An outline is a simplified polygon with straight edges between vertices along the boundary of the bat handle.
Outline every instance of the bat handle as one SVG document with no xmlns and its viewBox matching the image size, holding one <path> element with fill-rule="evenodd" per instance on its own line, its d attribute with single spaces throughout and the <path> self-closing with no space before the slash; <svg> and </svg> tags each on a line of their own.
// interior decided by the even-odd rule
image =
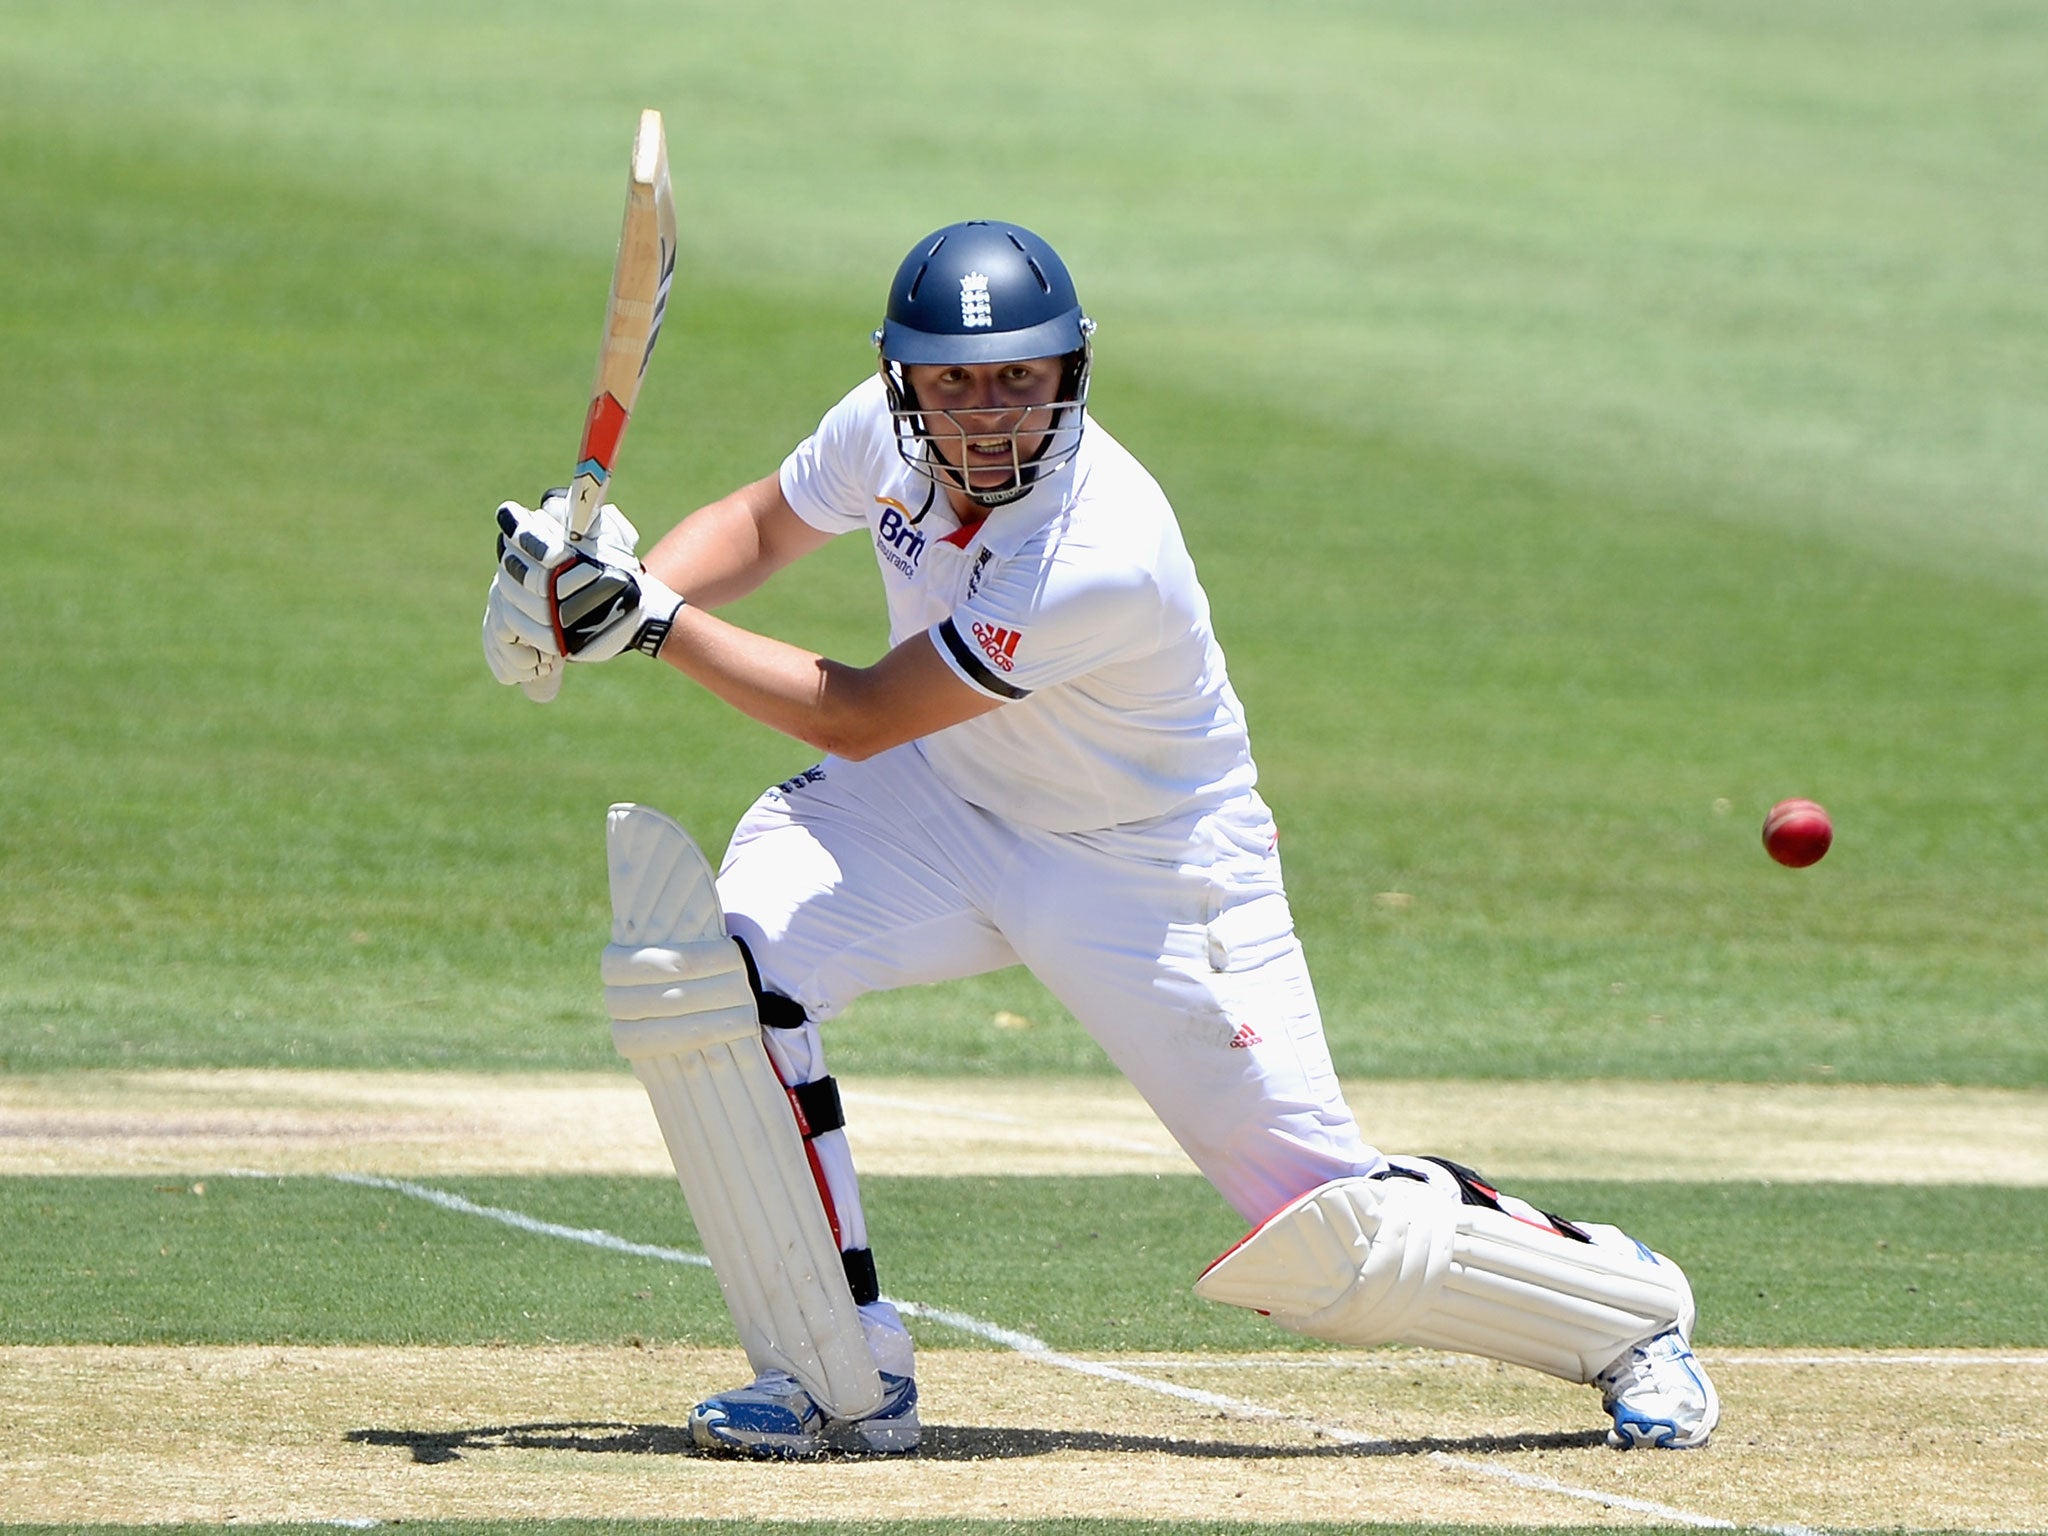
<svg viewBox="0 0 2048 1536">
<path fill-rule="evenodd" d="M 606 483 L 591 472 L 587 465 L 580 463 L 571 483 L 563 510 L 564 533 L 571 544 L 577 544 L 587 538 L 597 522 L 605 499 Z"/>
<path fill-rule="evenodd" d="M 565 665 L 548 674 L 519 685 L 528 698 L 539 705 L 549 703 L 559 694 L 566 669 Z M 563 508 L 564 531 L 572 544 L 583 536 L 575 531 L 575 490 L 571 489 L 569 502 Z M 542 507 L 548 506 L 548 498 L 543 497 Z"/>
</svg>

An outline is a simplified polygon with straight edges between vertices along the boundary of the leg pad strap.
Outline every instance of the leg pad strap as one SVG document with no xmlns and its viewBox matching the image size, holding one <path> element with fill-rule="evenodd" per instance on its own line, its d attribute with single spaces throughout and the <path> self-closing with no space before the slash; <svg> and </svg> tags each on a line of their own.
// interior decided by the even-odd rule
<svg viewBox="0 0 2048 1536">
<path fill-rule="evenodd" d="M 809 1083 L 798 1085 L 787 1090 L 800 1132 L 806 1141 L 830 1132 L 844 1129 L 845 1119 L 843 1107 L 835 1077 L 826 1076 Z"/>
</svg>

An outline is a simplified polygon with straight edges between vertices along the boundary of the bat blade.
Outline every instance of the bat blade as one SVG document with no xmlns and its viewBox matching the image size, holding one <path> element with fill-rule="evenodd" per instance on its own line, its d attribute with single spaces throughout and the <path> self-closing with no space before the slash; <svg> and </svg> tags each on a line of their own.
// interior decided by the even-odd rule
<svg viewBox="0 0 2048 1536">
<path fill-rule="evenodd" d="M 625 212 L 592 390 L 570 489 L 568 523 L 572 540 L 587 535 L 607 494 L 613 468 L 664 318 L 676 261 L 676 223 L 663 121 L 659 110 L 643 110 L 632 149 Z"/>
<path fill-rule="evenodd" d="M 643 110 L 632 147 L 626 204 L 591 396 L 570 487 L 567 525 L 572 542 L 587 536 L 605 500 L 612 470 L 662 324 L 676 261 L 676 224 L 663 122 L 659 110 Z M 550 702 L 560 690 L 563 673 L 559 671 L 521 686 L 536 703 Z"/>
</svg>

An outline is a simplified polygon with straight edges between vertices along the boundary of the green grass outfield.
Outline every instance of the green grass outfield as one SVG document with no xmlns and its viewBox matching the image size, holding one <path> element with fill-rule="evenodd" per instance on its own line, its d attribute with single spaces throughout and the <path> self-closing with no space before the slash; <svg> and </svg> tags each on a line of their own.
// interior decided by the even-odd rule
<svg viewBox="0 0 2048 1536">
<path fill-rule="evenodd" d="M 1246 705 L 1339 1068 L 1349 1076 L 2048 1085 L 2048 110 L 2038 84 L 2048 11 L 2010 2 L 1224 4 L 1224 0 L 983 7 L 663 4 L 0 0 L 0 471 L 10 492 L 0 604 L 0 1072 L 227 1066 L 616 1069 L 597 999 L 606 804 L 638 798 L 676 814 L 715 850 L 756 792 L 810 757 L 644 663 L 579 670 L 547 710 L 491 683 L 476 645 L 497 501 L 563 480 L 584 404 L 635 112 L 665 110 L 683 230 L 677 289 L 616 484 L 644 531 L 773 466 L 865 368 L 885 276 L 914 237 L 956 217 L 1014 217 L 1062 249 L 1099 324 L 1095 413 L 1155 470 L 1180 510 Z M 621 1260 L 546 1244 L 358 1186 L 221 1179 L 0 1180 L 0 1340 L 712 1336 L 717 1297 L 700 1271 L 662 1269 L 660 1320 Z M 1686 1254 L 1714 1344 L 2048 1345 L 2027 1259 L 2044 1248 L 2039 1190 L 1581 1183 L 1544 1190 Z M 876 1180 L 887 1286 L 1065 1340 L 1245 1345 L 1185 1284 L 1233 1227 L 1193 1182 L 967 1184 Z M 1107 1064 L 1034 982 L 1015 973 L 858 1004 L 832 1031 L 841 1074 L 1092 1075 Z M 856 662 L 883 643 L 872 559 L 849 539 L 741 607 L 740 618 Z M 472 1197 L 674 1243 L 680 1203 L 661 1180 L 458 1180 Z M 1765 809 L 1792 794 L 1831 806 L 1837 847 L 1804 873 L 1770 865 L 1756 842 Z M 1155 1239 L 1110 1258 L 1075 1217 L 1112 1192 Z M 1061 1233 L 1088 1262 L 1031 1269 L 1012 1232 Z M 963 1244 L 920 1229 L 970 1206 L 1004 1211 Z M 1661 1157 L 1656 1127 L 1615 1126 L 1625 1156 Z M 364 1240 L 392 1263 L 367 1276 L 343 1260 Z"/>
<path fill-rule="evenodd" d="M 434 1205 L 415 1194 L 328 1178 L 72 1178 L 0 1180 L 0 1230 L 37 1234 L 0 1272 L 0 1345 L 108 1344 L 730 1343 L 731 1324 L 709 1271 L 677 1260 L 612 1251 Z M 1551 1210 L 1615 1222 L 1684 1261 L 1700 1303 L 1702 1345 L 1715 1349 L 1784 1347 L 2007 1348 L 2048 1344 L 2048 1302 L 2038 1284 L 2038 1256 L 2048 1249 L 2048 1191 L 1970 1187 L 1522 1182 L 1516 1188 Z M 1329 1345 L 1280 1333 L 1250 1313 L 1197 1301 L 1189 1287 L 1205 1265 L 1242 1236 L 1242 1225 L 1198 1178 L 1128 1177 L 1010 1179 L 880 1178 L 866 1181 L 870 1225 L 889 1295 L 1034 1335 L 1059 1350 L 1248 1352 Z M 446 1178 L 412 1183 L 533 1222 L 684 1252 L 701 1252 L 672 1182 L 663 1178 Z M 928 1347 L 989 1348 L 988 1339 L 918 1318 L 912 1328 Z"/>
<path fill-rule="evenodd" d="M 767 20 L 728 6 L 6 4 L 0 29 L 0 177 L 10 664 L 0 682 L 0 1067 L 254 1063 L 598 1065 L 608 1058 L 591 979 L 604 924 L 600 813 L 619 797 L 662 804 L 716 847 L 751 797 L 808 755 L 645 666 L 582 671 L 547 711 L 489 682 L 475 643 L 496 499 L 561 480 L 582 408 L 635 108 L 667 111 L 685 236 L 674 312 L 620 469 L 620 500 L 648 528 L 774 463 L 863 370 L 884 276 L 917 233 L 958 215 L 1011 214 L 1063 246 L 1100 321 L 1098 414 L 1157 470 L 1181 509 L 1245 697 L 1340 1064 L 1348 1072 L 2041 1083 L 2048 1074 L 2048 318 L 2048 178 L 2031 75 L 2048 20 L 2013 5 L 1423 6 L 1054 5 L 950 26 L 951 6 L 910 5 L 888 29 L 823 4 Z M 835 1033 L 846 1070 L 1102 1071 L 1070 1024 L 996 1036 L 992 1013 L 1050 1014 L 1044 995 L 1015 976 L 863 1006 Z M 759 624 L 858 660 L 881 643 L 871 561 L 849 541 L 745 609 Z M 1831 804 L 1839 845 L 1814 871 L 1780 871 L 1756 847 L 1762 811 L 1790 793 Z"/>
</svg>

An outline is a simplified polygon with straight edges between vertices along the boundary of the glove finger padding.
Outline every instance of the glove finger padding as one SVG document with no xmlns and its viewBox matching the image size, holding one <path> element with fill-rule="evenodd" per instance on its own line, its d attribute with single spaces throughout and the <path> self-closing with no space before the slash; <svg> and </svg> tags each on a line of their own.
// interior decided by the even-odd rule
<svg viewBox="0 0 2048 1536">
<path fill-rule="evenodd" d="M 572 550 L 559 514 L 567 510 L 563 493 L 551 490 L 538 512 L 508 500 L 497 509 L 499 573 L 493 578 L 492 601 L 501 609 L 500 620 L 510 634 L 529 646 L 563 656 L 569 649 L 557 624 L 555 579 L 562 567 L 583 558 Z"/>
<path fill-rule="evenodd" d="M 554 651 L 552 633 L 543 626 L 536 632 L 530 621 L 505 599 L 502 583 L 495 583 L 482 624 L 482 643 L 488 665 L 497 681 L 507 685 L 518 684 L 537 697 L 536 689 L 545 685 L 549 697 L 558 688 L 563 665 L 561 657 Z M 546 641 L 545 645 L 534 643 L 536 638 Z"/>
<path fill-rule="evenodd" d="M 553 637 L 549 637 L 549 650 L 524 640 L 519 626 L 506 621 L 506 603 L 498 592 L 492 592 L 492 600 L 483 607 L 483 657 L 500 683 L 516 684 L 537 698 L 552 696 L 561 684 L 561 658 L 553 649 Z"/>
<path fill-rule="evenodd" d="M 497 681 L 507 685 L 518 685 L 531 691 L 535 685 L 546 682 L 558 684 L 565 664 L 560 656 L 519 643 L 500 640 L 494 645 L 487 634 L 485 650 L 488 662 Z"/>
<path fill-rule="evenodd" d="M 545 507 L 537 512 L 510 501 L 501 504 L 496 514 L 499 530 L 496 553 L 501 570 L 543 601 L 548 596 L 548 573 L 571 555 L 564 524 Z"/>
<path fill-rule="evenodd" d="M 493 627 L 502 638 L 559 657 L 562 649 L 555 630 L 547 595 L 534 595 L 520 583 L 502 573 L 494 579 L 487 604 L 487 630 Z"/>
</svg>

